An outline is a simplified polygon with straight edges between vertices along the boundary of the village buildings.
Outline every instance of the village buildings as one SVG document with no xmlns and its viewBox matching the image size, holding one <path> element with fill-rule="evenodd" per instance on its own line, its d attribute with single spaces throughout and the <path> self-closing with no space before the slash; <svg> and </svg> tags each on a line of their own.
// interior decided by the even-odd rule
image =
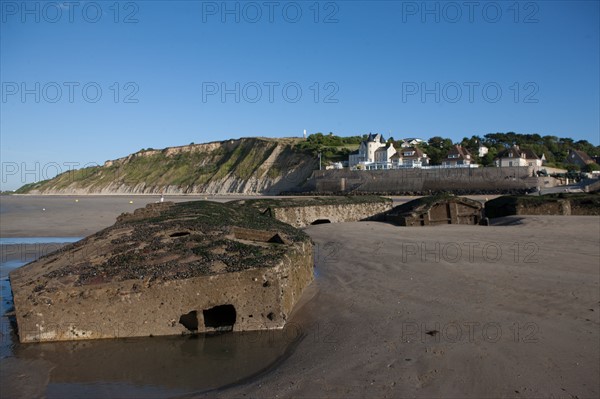
<svg viewBox="0 0 600 399">
<path fill-rule="evenodd" d="M 352 168 L 369 170 L 380 169 L 392 169 L 421 167 L 429 165 L 429 159 L 426 153 L 425 153 L 415 145 L 405 145 L 408 143 L 414 143 L 423 142 L 423 140 L 417 139 L 404 140 L 397 150 L 392 143 L 388 143 L 380 134 L 369 134 L 366 140 L 361 143 L 358 150 L 349 155 L 349 167 Z"/>
<path fill-rule="evenodd" d="M 422 144 L 427 144 L 424 140 L 413 138 L 403 139 L 400 144 L 386 141 L 381 134 L 370 134 L 360 144 L 358 150 L 350 154 L 347 166 L 352 169 L 367 170 L 414 168 L 476 168 L 480 166 L 476 161 L 488 154 L 489 149 L 480 142 L 474 155 L 465 147 L 458 144 L 453 145 L 439 165 L 431 165 L 431 161 L 426 152 L 426 146 L 421 147 Z M 546 163 L 545 153 L 540 156 L 530 149 L 523 149 L 516 144 L 499 152 L 494 159 L 493 167 L 532 167 L 538 170 Z M 565 162 L 578 165 L 582 168 L 595 161 L 583 151 L 571 150 Z M 342 163 L 329 168 L 343 168 Z"/>
</svg>

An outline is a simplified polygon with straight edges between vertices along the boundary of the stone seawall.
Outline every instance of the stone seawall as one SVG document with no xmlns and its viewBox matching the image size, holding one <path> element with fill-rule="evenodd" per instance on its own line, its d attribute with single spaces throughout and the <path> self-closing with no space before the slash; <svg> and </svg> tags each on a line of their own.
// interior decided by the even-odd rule
<svg viewBox="0 0 600 399">
<path fill-rule="evenodd" d="M 295 227 L 304 227 L 313 224 L 332 222 L 330 223 L 351 222 L 376 218 L 378 214 L 382 214 L 392 208 L 392 201 L 383 201 L 379 203 L 348 204 L 330 205 L 271 208 L 272 216 L 281 221 L 289 224 Z"/>
<path fill-rule="evenodd" d="M 306 189 L 321 193 L 419 193 L 445 191 L 467 192 L 484 191 L 492 192 L 506 190 L 530 190 L 539 187 L 553 187 L 557 184 L 553 177 L 535 177 L 535 167 L 513 167 L 499 168 L 491 167 L 489 168 L 455 168 L 421 169 L 417 168 L 389 170 L 355 171 L 346 169 L 338 170 L 315 171 Z"/>
</svg>

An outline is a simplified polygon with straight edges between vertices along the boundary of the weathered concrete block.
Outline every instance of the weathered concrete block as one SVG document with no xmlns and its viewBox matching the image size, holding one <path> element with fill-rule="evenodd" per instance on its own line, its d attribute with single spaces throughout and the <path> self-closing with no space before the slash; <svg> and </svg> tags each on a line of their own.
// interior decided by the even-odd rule
<svg viewBox="0 0 600 399">
<path fill-rule="evenodd" d="M 305 227 L 312 224 L 350 222 L 376 219 L 392 208 L 392 199 L 375 196 L 356 196 L 342 197 L 332 196 L 330 197 L 319 197 L 289 198 L 278 200 L 259 200 L 237 201 L 238 204 L 254 208 L 265 214 L 296 227 Z"/>
<path fill-rule="evenodd" d="M 16 270 L 10 274 L 20 341 L 29 342 L 167 335 L 219 331 L 243 331 L 282 328 L 304 289 L 313 280 L 313 258 L 311 241 L 305 233 L 269 217 L 258 215 L 252 209 L 210 202 L 200 201 L 188 203 L 152 205 L 131 215 L 122 215 L 115 225 Z"/>
<path fill-rule="evenodd" d="M 483 205 L 477 201 L 462 197 L 457 197 L 450 195 L 440 195 L 436 196 L 424 197 L 406 203 L 394 208 L 386 216 L 386 220 L 392 223 L 402 226 L 421 226 L 447 224 L 464 224 L 477 225 L 482 219 Z"/>
<path fill-rule="evenodd" d="M 519 196 L 504 196 L 496 198 L 485 203 L 485 211 L 487 217 L 494 218 L 512 215 L 600 215 L 600 193 L 560 193 L 538 196 L 533 195 Z"/>
</svg>

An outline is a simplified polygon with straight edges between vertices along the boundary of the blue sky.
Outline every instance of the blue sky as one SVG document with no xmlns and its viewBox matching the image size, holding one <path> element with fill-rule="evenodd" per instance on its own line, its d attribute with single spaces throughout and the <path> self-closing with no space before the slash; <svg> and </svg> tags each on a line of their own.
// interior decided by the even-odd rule
<svg viewBox="0 0 600 399">
<path fill-rule="evenodd" d="M 468 135 L 510 131 L 571 137 L 600 144 L 600 13 L 598 1 L 485 2 L 327 1 L 220 2 L 182 1 L 101 1 L 15 2 L 1 0 L 0 68 L 2 87 L 0 122 L 3 190 L 17 188 L 24 183 L 43 179 L 78 165 L 102 163 L 148 147 L 157 148 L 251 136 L 285 137 L 301 135 L 303 130 L 348 135 L 378 132 L 397 138 L 442 136 L 458 140 Z"/>
</svg>

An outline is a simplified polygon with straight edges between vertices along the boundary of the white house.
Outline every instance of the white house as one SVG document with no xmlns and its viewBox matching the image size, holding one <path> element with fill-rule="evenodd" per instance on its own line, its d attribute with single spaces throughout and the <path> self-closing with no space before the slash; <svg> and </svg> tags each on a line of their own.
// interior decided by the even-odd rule
<svg viewBox="0 0 600 399">
<path fill-rule="evenodd" d="M 387 146 L 386 141 L 381 134 L 369 134 L 366 140 L 361 142 L 358 150 L 350 154 L 349 159 L 349 167 L 354 167 L 360 164 L 366 165 L 371 164 L 376 162 L 376 157 L 375 152 L 379 149 Z M 390 145 L 392 149 L 394 147 Z"/>
<path fill-rule="evenodd" d="M 513 146 L 500 152 L 495 159 L 496 166 L 500 167 L 523 166 L 530 166 L 537 167 L 542 166 L 542 161 L 532 150 L 526 149 L 520 149 L 518 145 L 513 145 Z"/>
<path fill-rule="evenodd" d="M 425 142 L 424 140 L 417 138 L 404 138 L 406 139 L 402 139 L 401 147 L 406 148 L 415 146 Z"/>
<path fill-rule="evenodd" d="M 369 134 L 366 140 L 361 143 L 358 150 L 350 154 L 348 164 L 350 168 L 360 168 L 368 170 L 379 169 L 387 169 L 409 167 L 420 167 L 429 165 L 429 157 L 417 147 L 409 146 L 402 146 L 398 152 L 392 143 L 387 143 L 380 134 Z M 419 139 L 413 139 L 421 142 L 423 141 Z"/>
<path fill-rule="evenodd" d="M 408 167 L 420 167 L 429 165 L 429 157 L 421 150 L 417 147 L 405 147 L 391 156 L 392 168 Z"/>
<path fill-rule="evenodd" d="M 467 148 L 465 148 L 459 145 L 454 145 L 452 149 L 448 153 L 446 157 L 442 162 L 442 166 L 447 167 L 451 167 L 464 166 L 472 164 L 473 162 L 471 155 Z"/>
<path fill-rule="evenodd" d="M 479 141 L 478 144 L 478 153 L 480 159 L 488 153 L 488 148 L 485 146 Z"/>
<path fill-rule="evenodd" d="M 378 163 L 389 163 L 392 156 L 393 155 L 397 152 L 392 143 L 388 143 L 384 146 L 379 148 L 375 151 L 375 162 Z"/>
</svg>

